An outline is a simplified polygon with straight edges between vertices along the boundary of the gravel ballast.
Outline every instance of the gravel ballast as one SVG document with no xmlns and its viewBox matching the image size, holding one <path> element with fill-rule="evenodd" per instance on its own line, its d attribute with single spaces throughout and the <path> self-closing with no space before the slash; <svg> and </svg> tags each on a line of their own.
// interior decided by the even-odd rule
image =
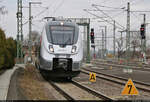
<svg viewBox="0 0 150 102">
<path fill-rule="evenodd" d="M 93 83 L 89 81 L 89 75 L 88 75 L 81 73 L 79 76 L 79 77 L 73 79 L 83 84 L 84 85 L 85 85 L 104 94 L 108 96 L 117 100 L 126 100 L 139 99 L 143 100 L 144 99 L 150 99 L 149 96 L 150 98 L 150 94 L 146 92 L 144 92 L 140 90 L 139 91 L 139 95 L 137 96 L 132 97 L 128 96 L 122 96 L 121 93 L 124 87 L 125 86 L 121 85 L 111 82 L 98 78 L 96 78 L 96 82 Z"/>
</svg>

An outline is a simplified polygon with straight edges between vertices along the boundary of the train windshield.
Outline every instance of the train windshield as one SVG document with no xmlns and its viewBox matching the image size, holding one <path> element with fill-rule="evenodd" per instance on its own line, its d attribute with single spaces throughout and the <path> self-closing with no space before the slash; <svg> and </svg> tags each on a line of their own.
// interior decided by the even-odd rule
<svg viewBox="0 0 150 102">
<path fill-rule="evenodd" d="M 50 26 L 50 32 L 51 42 L 52 44 L 61 45 L 72 45 L 74 41 L 74 27 L 66 26 Z"/>
</svg>

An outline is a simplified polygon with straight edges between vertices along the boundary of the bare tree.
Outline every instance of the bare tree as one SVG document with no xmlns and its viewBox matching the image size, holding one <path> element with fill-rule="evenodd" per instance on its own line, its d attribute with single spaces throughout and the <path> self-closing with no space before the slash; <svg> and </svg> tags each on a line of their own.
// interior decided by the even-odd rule
<svg viewBox="0 0 150 102">
<path fill-rule="evenodd" d="M 116 41 L 118 53 L 118 58 L 120 58 L 125 52 L 125 38 L 118 38 Z"/>
<path fill-rule="evenodd" d="M 39 43 L 40 41 L 40 34 L 36 31 L 32 31 L 31 33 L 31 37 L 32 45 L 35 45 Z M 24 45 L 28 45 L 29 39 L 29 34 L 28 34 L 25 39 L 24 41 Z"/>
<path fill-rule="evenodd" d="M 139 32 L 134 32 L 132 33 L 131 42 L 132 56 L 133 59 L 135 56 L 139 57 L 139 53 L 141 49 L 141 38 Z"/>
</svg>

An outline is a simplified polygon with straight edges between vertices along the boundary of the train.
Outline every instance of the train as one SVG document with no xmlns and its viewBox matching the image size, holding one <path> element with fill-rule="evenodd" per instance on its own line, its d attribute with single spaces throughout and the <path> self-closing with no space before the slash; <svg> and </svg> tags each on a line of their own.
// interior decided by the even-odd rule
<svg viewBox="0 0 150 102">
<path fill-rule="evenodd" d="M 80 73 L 83 57 L 83 43 L 82 36 L 83 35 L 79 34 L 79 27 L 76 23 L 69 20 L 53 18 L 53 20 L 49 20 L 45 23 L 44 28 L 42 32 L 40 44 L 40 49 L 38 59 L 36 64 L 37 64 L 39 70 L 49 75 L 49 76 L 66 78 L 70 80 L 71 79 L 74 77 L 78 76 Z"/>
</svg>

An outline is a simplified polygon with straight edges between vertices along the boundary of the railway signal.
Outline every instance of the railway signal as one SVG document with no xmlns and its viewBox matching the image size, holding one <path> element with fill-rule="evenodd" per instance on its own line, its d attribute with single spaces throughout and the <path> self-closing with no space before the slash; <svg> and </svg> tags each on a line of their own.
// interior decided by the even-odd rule
<svg viewBox="0 0 150 102">
<path fill-rule="evenodd" d="M 94 28 L 91 28 L 91 34 L 90 32 L 91 39 L 91 43 L 94 44 L 94 37 L 95 39 L 94 34 Z"/>
<path fill-rule="evenodd" d="M 145 25 L 143 24 L 141 24 L 140 32 L 142 39 L 145 39 Z"/>
<path fill-rule="evenodd" d="M 90 36 L 91 40 L 91 46 L 94 50 L 94 52 L 93 57 L 96 58 L 95 50 L 95 46 L 94 42 L 95 44 L 94 39 L 95 39 L 94 34 L 94 28 L 91 28 L 91 33 L 90 34 L 91 38 Z"/>
</svg>

